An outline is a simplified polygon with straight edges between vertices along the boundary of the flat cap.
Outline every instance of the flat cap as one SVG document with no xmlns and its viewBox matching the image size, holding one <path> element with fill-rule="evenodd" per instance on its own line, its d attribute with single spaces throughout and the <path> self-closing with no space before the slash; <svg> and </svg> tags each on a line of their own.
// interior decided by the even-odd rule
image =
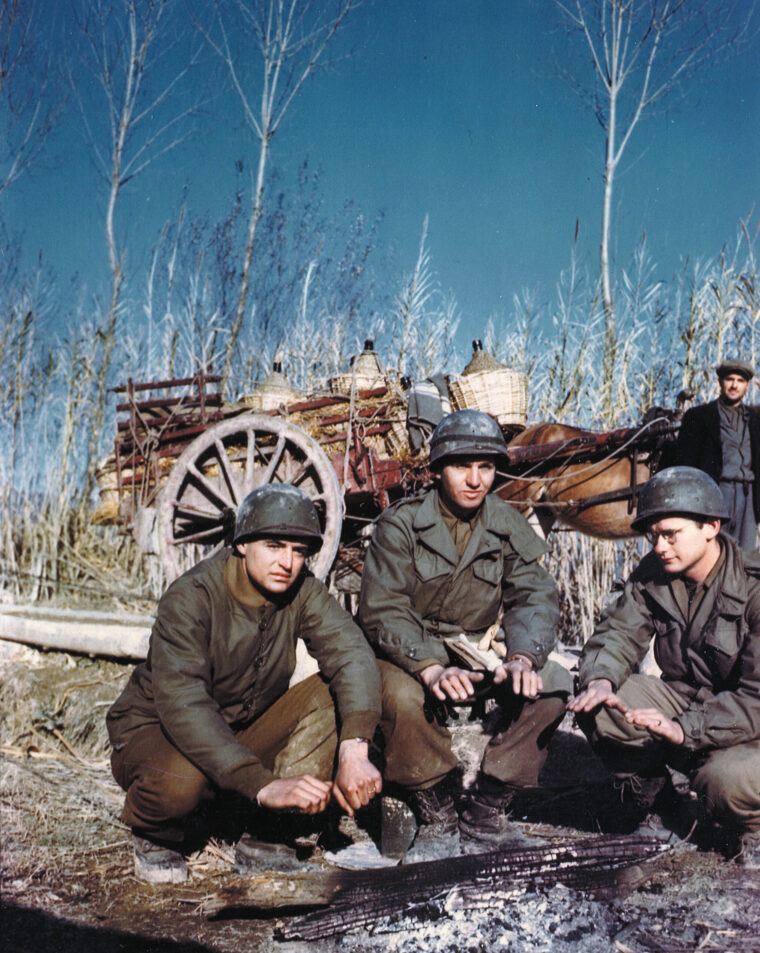
<svg viewBox="0 0 760 953">
<path fill-rule="evenodd" d="M 755 375 L 754 368 L 750 362 L 738 359 L 727 359 L 716 366 L 717 377 L 721 378 L 730 374 L 740 374 L 747 380 L 752 379 Z"/>
</svg>

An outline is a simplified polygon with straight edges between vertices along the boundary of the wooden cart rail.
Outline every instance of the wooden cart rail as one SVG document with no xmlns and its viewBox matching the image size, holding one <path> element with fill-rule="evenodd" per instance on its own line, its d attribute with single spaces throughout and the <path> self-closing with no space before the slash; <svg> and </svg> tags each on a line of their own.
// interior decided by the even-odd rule
<svg viewBox="0 0 760 953">
<path fill-rule="evenodd" d="M 118 421 L 113 456 L 100 471 L 110 493 L 108 506 L 101 505 L 99 522 L 116 522 L 123 532 L 144 538 L 147 511 L 154 511 L 161 556 L 170 578 L 211 549 L 230 542 L 236 508 L 250 489 L 269 482 L 291 482 L 312 496 L 328 531 L 316 565 L 326 572 L 341 544 L 347 564 L 361 560 L 365 530 L 389 504 L 430 480 L 424 457 L 411 455 L 406 440 L 406 408 L 403 396 L 391 385 L 345 394 L 324 394 L 258 411 L 245 401 L 226 402 L 216 388 L 221 378 L 200 372 L 192 377 L 120 385 L 113 392 L 127 397 L 116 406 L 123 417 Z M 673 436 L 677 423 L 660 419 L 641 425 L 596 434 L 558 425 L 539 425 L 535 441 L 526 430 L 515 437 L 513 427 L 506 428 L 508 484 L 497 491 L 521 509 L 540 507 L 567 523 L 574 510 L 602 508 L 611 513 L 617 501 L 628 500 L 620 514 L 623 535 L 630 534 L 630 507 L 642 478 L 646 478 L 648 462 L 640 462 Z M 613 459 L 624 474 L 600 489 L 586 478 L 586 471 Z M 572 492 L 562 489 L 573 471 Z"/>
</svg>

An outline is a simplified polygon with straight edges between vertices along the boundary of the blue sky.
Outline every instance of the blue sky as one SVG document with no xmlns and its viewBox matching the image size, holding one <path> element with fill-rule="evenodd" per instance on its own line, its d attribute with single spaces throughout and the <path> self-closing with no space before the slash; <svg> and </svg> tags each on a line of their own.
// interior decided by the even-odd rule
<svg viewBox="0 0 760 953">
<path fill-rule="evenodd" d="M 312 81 L 294 104 L 273 141 L 272 161 L 291 173 L 306 159 L 320 170 L 326 208 L 339 210 L 349 198 L 370 217 L 385 212 L 381 240 L 394 250 L 395 272 L 386 279 L 396 283 L 413 266 L 425 216 L 429 215 L 429 246 L 439 281 L 459 302 L 464 340 L 481 332 L 488 316 L 509 313 L 512 295 L 537 285 L 548 298 L 570 258 L 577 219 L 580 224 L 579 250 L 583 263 L 596 274 L 600 214 L 603 135 L 593 116 L 557 73 L 570 41 L 559 28 L 550 0 L 376 0 L 359 8 L 340 43 L 355 53 Z M 687 99 L 669 99 L 665 110 L 643 122 L 634 135 L 617 181 L 614 247 L 617 267 L 626 266 L 644 230 L 660 278 L 668 281 L 683 259 L 712 257 L 737 234 L 739 222 L 753 209 L 756 222 L 760 208 L 760 38 L 756 33 L 742 52 L 716 64 L 687 83 Z M 102 207 L 76 115 L 72 115 L 54 140 L 59 161 L 48 161 L 44 173 L 22 180 L 6 201 L 5 216 L 23 232 L 26 260 L 35 261 L 39 251 L 64 286 L 75 271 L 93 293 L 107 280 Z M 133 268 L 184 199 L 193 214 L 223 215 L 235 189 L 235 159 L 255 156 L 233 98 L 220 100 L 197 122 L 199 134 L 189 147 L 152 172 L 122 211 L 121 225 L 137 238 L 129 251 Z"/>
</svg>

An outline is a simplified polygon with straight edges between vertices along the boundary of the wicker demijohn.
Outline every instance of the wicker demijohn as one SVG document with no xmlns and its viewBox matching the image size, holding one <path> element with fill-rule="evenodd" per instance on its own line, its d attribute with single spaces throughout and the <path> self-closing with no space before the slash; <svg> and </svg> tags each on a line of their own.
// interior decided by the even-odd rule
<svg viewBox="0 0 760 953">
<path fill-rule="evenodd" d="M 482 350 L 481 341 L 473 341 L 473 357 L 460 376 L 448 381 L 454 409 L 476 409 L 491 414 L 502 427 L 507 426 L 525 428 L 527 421 L 528 388 L 527 375 L 506 367 Z"/>
<path fill-rule="evenodd" d="M 252 393 L 247 395 L 242 395 L 237 399 L 256 411 L 275 410 L 283 406 L 298 401 L 300 396 L 291 386 L 288 380 L 282 373 L 282 364 L 275 360 L 272 371 L 262 383 L 256 387 Z"/>
<path fill-rule="evenodd" d="M 352 362 L 352 368 L 350 372 L 337 375 L 329 380 L 329 386 L 332 393 L 350 395 L 353 386 L 356 392 L 377 389 L 388 385 L 386 375 L 374 350 L 374 342 L 369 339 L 364 342 L 364 349 Z"/>
</svg>

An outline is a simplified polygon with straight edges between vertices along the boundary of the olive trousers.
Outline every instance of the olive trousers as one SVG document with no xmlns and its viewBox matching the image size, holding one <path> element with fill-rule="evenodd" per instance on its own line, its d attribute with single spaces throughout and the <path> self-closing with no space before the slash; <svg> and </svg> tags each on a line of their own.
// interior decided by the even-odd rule
<svg viewBox="0 0 760 953">
<path fill-rule="evenodd" d="M 168 739 L 159 724 L 150 724 L 136 730 L 122 750 L 112 752 L 111 764 L 115 780 L 127 792 L 121 819 L 137 833 L 161 841 L 178 844 L 184 841 L 188 817 L 203 802 L 215 798 L 219 792 L 210 779 L 191 762 Z M 334 702 L 325 681 L 316 673 L 293 686 L 256 720 L 236 733 L 237 740 L 251 750 L 276 777 L 291 777 L 308 774 L 327 781 L 332 780 L 338 740 Z M 412 789 L 427 787 L 444 778 L 456 764 L 447 731 L 433 720 L 426 718 L 419 700 L 420 685 L 401 670 L 385 661 L 378 661 L 382 682 L 383 710 L 380 725 L 385 780 Z"/>
<path fill-rule="evenodd" d="M 579 718 L 579 722 L 588 736 L 592 746 L 612 773 L 622 777 L 631 775 L 654 776 L 665 773 L 668 764 L 686 774 L 692 787 L 717 822 L 744 832 L 760 831 L 760 739 L 724 748 L 716 748 L 694 752 L 659 741 L 649 731 L 627 723 L 619 711 L 602 707 L 587 720 Z M 635 674 L 625 681 L 616 693 L 631 708 L 657 708 L 669 718 L 675 718 L 687 709 L 690 702 L 659 677 Z"/>
</svg>

